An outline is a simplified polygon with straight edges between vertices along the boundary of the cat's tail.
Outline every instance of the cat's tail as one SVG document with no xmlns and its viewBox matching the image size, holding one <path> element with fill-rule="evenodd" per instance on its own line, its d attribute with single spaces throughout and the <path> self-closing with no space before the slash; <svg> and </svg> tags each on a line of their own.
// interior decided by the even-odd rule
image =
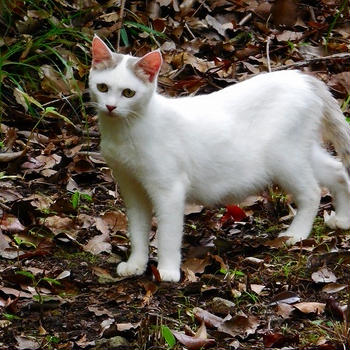
<svg viewBox="0 0 350 350">
<path fill-rule="evenodd" d="M 340 108 L 337 101 L 332 95 L 324 83 L 316 79 L 312 79 L 312 84 L 316 93 L 321 99 L 324 107 L 322 124 L 322 133 L 325 140 L 332 143 L 338 155 L 347 169 L 350 175 L 350 126 Z"/>
</svg>

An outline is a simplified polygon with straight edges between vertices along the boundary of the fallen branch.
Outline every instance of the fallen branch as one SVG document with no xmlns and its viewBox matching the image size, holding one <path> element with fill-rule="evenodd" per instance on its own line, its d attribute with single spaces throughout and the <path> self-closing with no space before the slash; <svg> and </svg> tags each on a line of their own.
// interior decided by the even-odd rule
<svg viewBox="0 0 350 350">
<path fill-rule="evenodd" d="M 304 60 L 304 61 L 295 62 L 287 65 L 278 66 L 272 68 L 272 71 L 285 70 L 283 69 L 296 68 L 306 66 L 312 63 L 325 62 L 323 61 L 332 60 L 337 60 L 337 59 L 341 60 L 350 59 L 350 53 L 338 53 L 332 55 L 321 57 L 316 57 Z"/>
</svg>

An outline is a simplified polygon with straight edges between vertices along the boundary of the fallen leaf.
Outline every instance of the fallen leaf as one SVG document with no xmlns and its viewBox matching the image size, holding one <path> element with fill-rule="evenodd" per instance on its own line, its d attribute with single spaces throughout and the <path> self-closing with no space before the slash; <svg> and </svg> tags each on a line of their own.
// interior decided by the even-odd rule
<svg viewBox="0 0 350 350">
<path fill-rule="evenodd" d="M 126 232 L 127 228 L 127 220 L 125 214 L 120 211 L 108 211 L 101 216 L 97 218 L 96 219 L 96 228 L 101 232 L 104 234 L 110 234 L 114 233 L 118 231 Z"/>
<path fill-rule="evenodd" d="M 300 301 L 300 297 L 294 292 L 290 291 L 284 291 L 274 296 L 270 305 L 275 305 L 279 303 L 292 304 Z"/>
<path fill-rule="evenodd" d="M 97 316 L 107 315 L 108 316 L 111 318 L 113 317 L 113 313 L 105 308 L 99 305 L 90 305 L 92 306 L 88 306 L 88 310 L 93 313 Z"/>
<path fill-rule="evenodd" d="M 336 282 L 337 279 L 333 272 L 328 269 L 327 267 L 323 267 L 323 268 L 313 273 L 312 273 L 311 277 L 314 282 L 319 283 L 325 283 Z"/>
<path fill-rule="evenodd" d="M 221 217 L 221 222 L 224 223 L 228 221 L 229 219 L 233 219 L 235 221 L 242 221 L 246 216 L 245 212 L 239 207 L 236 205 L 230 205 L 226 206 L 226 212 L 222 218 Z"/>
<path fill-rule="evenodd" d="M 87 244 L 83 246 L 84 251 L 87 251 L 95 255 L 99 254 L 102 252 L 111 253 L 112 251 L 112 246 L 109 242 L 110 238 L 108 233 L 103 233 L 103 234 L 95 236 L 90 239 Z"/>
<path fill-rule="evenodd" d="M 16 348 L 20 350 L 35 350 L 40 348 L 41 346 L 41 342 L 36 339 L 36 337 L 16 336 L 15 336 L 16 342 L 17 340 L 18 345 L 16 345 Z"/>
<path fill-rule="evenodd" d="M 330 283 L 326 285 L 322 288 L 323 293 L 324 292 L 329 293 L 329 294 L 338 292 L 348 287 L 348 285 L 344 284 L 334 283 Z"/>
<path fill-rule="evenodd" d="M 16 249 L 12 247 L 11 246 L 9 242 L 11 242 L 11 240 L 0 231 L 0 255 L 2 258 L 11 259 L 15 259 L 20 255 L 23 253 L 23 252 Z"/>
<path fill-rule="evenodd" d="M 125 279 L 128 277 L 113 277 L 108 270 L 95 266 L 91 268 L 93 269 L 92 270 L 97 277 L 98 275 L 98 279 L 99 283 L 103 284 L 114 283 Z"/>
<path fill-rule="evenodd" d="M 202 322 L 204 322 L 208 327 L 212 327 L 217 328 L 222 324 L 223 320 L 222 318 L 215 315 L 201 308 L 197 307 L 196 307 L 193 309 L 193 313 L 196 318 Z"/>
<path fill-rule="evenodd" d="M 195 274 L 198 273 L 202 273 L 204 272 L 206 267 L 210 264 L 210 259 L 208 255 L 207 257 L 203 259 L 197 258 L 190 258 L 186 259 L 184 263 L 182 264 L 181 269 L 183 269 L 185 271 L 186 269 L 191 271 Z"/>
<path fill-rule="evenodd" d="M 297 6 L 295 0 L 276 0 L 273 4 L 271 8 L 272 20 L 275 25 L 282 25 L 293 26 L 295 23 L 297 19 Z"/>
<path fill-rule="evenodd" d="M 16 297 L 17 298 L 27 298 L 31 299 L 33 296 L 32 294 L 25 292 L 12 288 L 8 287 L 0 286 L 0 289 L 4 294 L 8 295 L 12 295 Z"/>
<path fill-rule="evenodd" d="M 283 237 L 278 237 L 274 239 L 265 241 L 263 244 L 265 246 L 272 248 L 281 248 L 286 246 L 286 241 L 290 238 L 286 236 L 281 236 Z"/>
<path fill-rule="evenodd" d="M 234 337 L 239 336 L 242 338 L 245 338 L 251 334 L 255 333 L 260 323 L 257 317 L 252 315 L 248 316 L 241 315 L 237 315 L 229 319 L 224 321 L 217 329 L 222 332 L 226 333 Z"/>
<path fill-rule="evenodd" d="M 151 300 L 158 289 L 158 286 L 154 283 L 151 281 L 143 281 L 139 283 L 145 290 L 146 293 L 143 298 L 142 303 L 143 306 L 148 305 L 149 305 Z"/>
<path fill-rule="evenodd" d="M 117 330 L 121 332 L 130 330 L 131 329 L 136 329 L 140 326 L 140 322 L 134 324 L 132 323 L 118 323 L 116 324 Z"/>
<path fill-rule="evenodd" d="M 186 204 L 184 214 L 187 215 L 201 213 L 204 207 L 203 205 L 190 204 Z"/>
<path fill-rule="evenodd" d="M 280 302 L 277 304 L 276 313 L 276 314 L 280 316 L 285 319 L 290 317 L 291 313 L 293 312 L 294 308 L 293 306 L 286 303 Z"/>
<path fill-rule="evenodd" d="M 263 334 L 263 342 L 265 347 L 268 348 L 281 348 L 290 345 L 294 344 L 294 345 L 299 343 L 299 336 L 298 334 L 294 335 L 284 335 L 280 333 L 266 332 L 268 333 Z"/>
<path fill-rule="evenodd" d="M 251 284 L 250 286 L 251 290 L 257 294 L 258 295 L 260 295 L 263 289 L 265 289 L 265 286 L 263 285 L 255 284 Z"/>
<path fill-rule="evenodd" d="M 325 308 L 325 312 L 329 315 L 334 319 L 340 321 L 344 321 L 345 317 L 344 312 L 337 301 L 332 297 L 329 297 L 326 302 Z"/>
<path fill-rule="evenodd" d="M 325 303 L 313 302 L 302 302 L 292 305 L 297 309 L 303 313 L 307 314 L 311 313 L 320 314 L 324 312 L 326 304 Z"/>
<path fill-rule="evenodd" d="M 70 276 L 71 274 L 71 272 L 67 270 L 64 270 L 66 271 L 62 271 L 58 276 L 57 275 L 55 279 L 58 280 L 64 279 Z"/>
<path fill-rule="evenodd" d="M 48 217 L 41 220 L 43 225 L 50 229 L 55 235 L 57 235 L 63 232 L 65 233 L 69 232 L 71 235 L 74 231 L 75 233 L 74 227 L 74 223 L 72 219 L 68 217 L 62 217 L 57 215 L 53 215 Z"/>
<path fill-rule="evenodd" d="M 216 343 L 215 339 L 208 338 L 207 336 L 206 327 L 204 322 L 203 321 L 201 325 L 194 336 L 187 335 L 183 333 L 174 330 L 170 330 L 176 338 L 180 343 L 184 345 L 190 350 L 198 350 L 203 348 L 207 348 L 212 346 Z"/>
<path fill-rule="evenodd" d="M 3 213 L 0 220 L 0 229 L 1 229 L 8 232 L 18 232 L 23 231 L 26 229 L 25 228 L 20 222 L 18 219 L 18 218 L 11 214 Z"/>
<path fill-rule="evenodd" d="M 110 317 L 110 318 L 103 320 L 100 325 L 101 330 L 100 332 L 100 336 L 102 336 L 106 330 L 107 330 L 112 326 L 110 325 L 114 324 L 115 320 L 113 317 Z"/>
</svg>

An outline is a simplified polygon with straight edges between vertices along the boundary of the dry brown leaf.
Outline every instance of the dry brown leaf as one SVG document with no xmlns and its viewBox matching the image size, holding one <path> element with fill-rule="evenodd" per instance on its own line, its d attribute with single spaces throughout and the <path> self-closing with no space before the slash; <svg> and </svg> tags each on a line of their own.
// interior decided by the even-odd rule
<svg viewBox="0 0 350 350">
<path fill-rule="evenodd" d="M 140 326 L 140 322 L 134 324 L 132 323 L 118 323 L 116 324 L 117 330 L 121 332 L 130 330 L 131 329 L 135 329 L 139 327 Z"/>
<path fill-rule="evenodd" d="M 204 272 L 206 267 L 210 264 L 210 259 L 207 255 L 207 257 L 203 259 L 197 258 L 190 258 L 186 259 L 184 263 L 182 264 L 181 269 L 185 271 L 185 270 L 189 270 L 193 272 L 194 274 L 198 273 L 202 273 Z"/>
<path fill-rule="evenodd" d="M 126 232 L 127 228 L 127 220 L 125 214 L 120 211 L 108 211 L 101 216 L 97 218 L 96 219 L 96 228 L 101 232 L 104 234 L 109 234 L 114 233 L 118 231 Z"/>
<path fill-rule="evenodd" d="M 326 285 L 322 288 L 322 291 L 328 293 L 328 294 L 335 293 L 336 293 L 348 287 L 348 285 L 344 284 L 334 283 L 330 283 Z"/>
<path fill-rule="evenodd" d="M 16 297 L 17 298 L 28 298 L 30 299 L 34 296 L 30 293 L 29 293 L 12 288 L 8 287 L 0 286 L 0 290 L 5 294 L 8 295 L 12 295 Z"/>
<path fill-rule="evenodd" d="M 295 0 L 276 0 L 273 4 L 271 8 L 272 18 L 273 23 L 276 25 L 286 25 L 291 26 L 295 24 L 297 19 L 297 8 Z"/>
<path fill-rule="evenodd" d="M 281 33 L 277 34 L 276 37 L 277 41 L 282 42 L 293 41 L 297 41 L 303 37 L 303 33 L 302 32 L 298 32 L 286 30 Z"/>
<path fill-rule="evenodd" d="M 324 267 L 319 270 L 313 273 L 312 273 L 311 277 L 314 282 L 319 283 L 325 283 L 336 282 L 337 279 L 333 272 L 328 269 L 327 267 Z"/>
<path fill-rule="evenodd" d="M 203 321 L 201 325 L 194 336 L 187 335 L 183 333 L 172 330 L 171 331 L 176 338 L 180 343 L 184 345 L 190 350 L 197 350 L 213 346 L 216 342 L 215 339 L 208 338 L 205 324 Z"/>
<path fill-rule="evenodd" d="M 266 286 L 258 284 L 251 284 L 250 286 L 251 290 L 257 294 L 258 295 L 260 295 L 263 289 L 265 289 Z"/>
<path fill-rule="evenodd" d="M 6 236 L 0 231 L 0 255 L 2 258 L 9 259 L 15 259 L 24 252 L 20 251 L 10 246 L 9 242 L 11 242 L 11 239 Z"/>
<path fill-rule="evenodd" d="M 252 315 L 248 316 L 240 315 L 236 315 L 231 319 L 225 320 L 218 328 L 219 331 L 229 334 L 234 337 L 239 336 L 243 338 L 255 333 L 260 323 L 258 318 Z"/>
<path fill-rule="evenodd" d="M 84 251 L 87 251 L 95 255 L 99 254 L 102 252 L 111 253 L 112 249 L 112 245 L 109 242 L 110 238 L 108 233 L 103 233 L 103 234 L 92 237 L 87 243 L 87 244 L 83 246 Z"/>
<path fill-rule="evenodd" d="M 294 292 L 290 291 L 284 291 L 280 293 L 279 293 L 273 297 L 272 302 L 271 301 L 270 305 L 275 305 L 279 303 L 292 304 L 300 301 L 300 297 Z"/>
<path fill-rule="evenodd" d="M 197 307 L 196 306 L 193 310 L 193 313 L 196 318 L 202 322 L 203 322 L 209 327 L 213 327 L 217 328 L 222 324 L 223 320 L 222 318 L 215 315 L 201 308 Z"/>
<path fill-rule="evenodd" d="M 331 88 L 342 94 L 345 97 L 347 95 L 350 84 L 350 72 L 346 71 L 341 73 L 335 74 L 333 74 L 328 84 Z"/>
<path fill-rule="evenodd" d="M 27 349 L 34 350 L 39 349 L 41 346 L 41 342 L 37 339 L 34 337 L 29 337 L 23 336 L 17 335 L 19 336 L 15 336 L 15 338 L 18 344 L 16 347 L 19 350 L 29 350 Z"/>
<path fill-rule="evenodd" d="M 313 302 L 301 302 L 299 303 L 293 305 L 293 306 L 303 313 L 309 314 L 310 313 L 320 314 L 324 312 L 326 304 L 325 303 Z"/>
<path fill-rule="evenodd" d="M 74 225 L 74 223 L 72 219 L 68 217 L 63 217 L 56 215 L 52 216 L 42 219 L 42 224 L 48 228 L 56 235 L 62 232 L 72 234 L 72 232 L 75 232 Z"/>
<path fill-rule="evenodd" d="M 196 214 L 202 212 L 202 211 L 204 207 L 203 205 L 190 204 L 186 204 L 184 213 L 185 215 Z"/>
<path fill-rule="evenodd" d="M 290 317 L 291 313 L 293 312 L 294 308 L 293 306 L 286 303 L 282 303 L 282 302 L 277 304 L 276 313 L 278 315 L 285 319 Z"/>
<path fill-rule="evenodd" d="M 67 95 L 69 94 L 71 90 L 69 84 L 62 73 L 57 72 L 51 65 L 44 64 L 46 65 L 44 65 L 40 67 L 41 74 L 43 78 L 41 84 L 41 86 L 44 91 L 58 93 L 64 93 L 62 94 Z"/>
<path fill-rule="evenodd" d="M 3 214 L 0 220 L 0 229 L 4 230 L 5 231 L 14 233 L 15 232 L 20 232 L 25 230 L 25 228 L 20 222 L 18 219 L 18 218 L 11 214 L 3 213 Z"/>
<path fill-rule="evenodd" d="M 99 305 L 90 305 L 92 306 L 88 306 L 88 310 L 93 313 L 97 316 L 107 315 L 108 316 L 112 318 L 113 317 L 113 313 L 105 308 Z"/>
<path fill-rule="evenodd" d="M 281 248 L 285 246 L 286 244 L 286 242 L 289 238 L 286 236 L 282 236 L 284 237 L 278 237 L 274 239 L 270 240 L 267 241 L 263 243 L 263 245 L 268 247 L 275 248 Z"/>
</svg>

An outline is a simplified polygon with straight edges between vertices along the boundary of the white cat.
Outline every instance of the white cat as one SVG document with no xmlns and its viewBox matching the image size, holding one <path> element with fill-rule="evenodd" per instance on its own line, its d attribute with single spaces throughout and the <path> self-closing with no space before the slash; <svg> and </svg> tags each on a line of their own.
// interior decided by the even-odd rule
<svg viewBox="0 0 350 350">
<path fill-rule="evenodd" d="M 297 71 L 285 71 L 263 74 L 213 93 L 194 97 L 168 98 L 156 93 L 157 78 L 162 62 L 160 51 L 152 52 L 140 58 L 114 53 L 95 35 L 92 45 L 93 58 L 89 81 L 91 96 L 98 110 L 102 152 L 118 183 L 127 209 L 131 247 L 131 254 L 127 262 L 118 264 L 118 273 L 123 276 L 140 275 L 145 271 L 148 259 L 148 238 L 153 208 L 158 220 L 158 270 L 163 281 L 178 281 L 180 277 L 181 245 L 185 201 L 198 202 L 208 205 L 238 202 L 273 182 L 278 184 L 293 197 L 298 209 L 295 217 L 288 230 L 279 236 L 290 236 L 289 244 L 308 238 L 320 202 L 320 186 L 326 186 L 334 196 L 336 213 L 329 220 L 328 225 L 333 228 L 350 229 L 350 180 L 345 168 L 350 168 L 350 129 L 337 103 L 323 82 Z M 321 136 L 332 142 L 343 163 L 330 155 L 321 145 Z"/>
</svg>

